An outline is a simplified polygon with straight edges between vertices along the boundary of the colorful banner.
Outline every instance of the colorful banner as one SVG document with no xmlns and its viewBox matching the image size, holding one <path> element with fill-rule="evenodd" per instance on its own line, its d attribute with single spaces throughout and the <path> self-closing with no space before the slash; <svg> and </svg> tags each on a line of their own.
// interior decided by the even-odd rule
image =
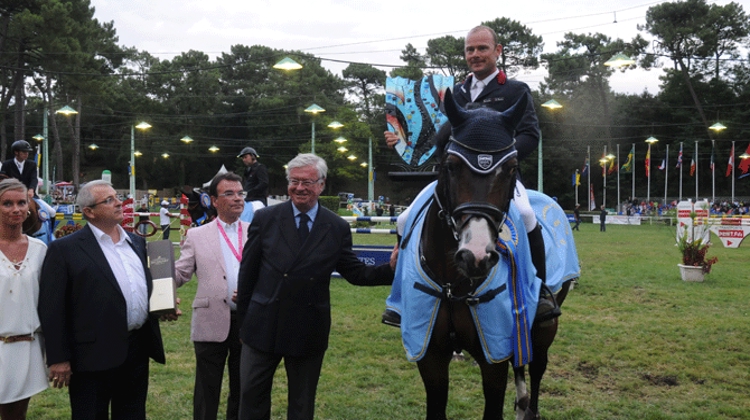
<svg viewBox="0 0 750 420">
<path fill-rule="evenodd" d="M 734 143 L 733 141 L 728 163 L 727 169 L 725 177 L 728 177 L 732 175 L 732 173 L 734 162 Z"/>
<path fill-rule="evenodd" d="M 386 120 L 388 130 L 396 134 L 400 141 L 396 144 L 395 149 L 405 164 L 411 169 L 416 169 L 426 164 L 435 151 L 434 135 L 447 119 L 443 112 L 443 103 L 445 91 L 454 85 L 454 77 L 435 74 L 425 77 L 419 81 L 414 81 L 399 77 L 386 79 Z"/>
<path fill-rule="evenodd" d="M 742 178 L 747 177 L 750 173 L 750 158 L 743 158 L 741 154 L 740 158 L 741 158 L 738 168 L 741 170 L 741 174 L 737 178 Z M 750 143 L 745 153 L 745 155 L 750 155 Z"/>
<path fill-rule="evenodd" d="M 589 159 L 588 156 L 585 160 L 585 162 L 583 167 L 581 171 L 580 170 L 581 175 L 586 175 L 588 172 L 589 167 L 590 163 L 589 164 Z"/>
<path fill-rule="evenodd" d="M 632 162 L 634 155 L 634 150 L 635 146 L 633 145 L 631 148 L 630 152 L 628 154 L 626 163 L 621 167 L 621 171 L 624 173 L 631 173 L 632 171 Z"/>
</svg>

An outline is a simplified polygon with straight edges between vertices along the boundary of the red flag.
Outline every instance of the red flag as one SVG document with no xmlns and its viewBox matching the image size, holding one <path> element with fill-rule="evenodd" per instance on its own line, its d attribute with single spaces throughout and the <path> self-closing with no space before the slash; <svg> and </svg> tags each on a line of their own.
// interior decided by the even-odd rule
<svg viewBox="0 0 750 420">
<path fill-rule="evenodd" d="M 740 175 L 746 175 L 750 169 L 750 158 L 742 158 L 739 163 L 738 168 L 742 171 Z M 750 143 L 745 153 L 746 155 L 750 155 Z"/>
<path fill-rule="evenodd" d="M 590 210 L 595 210 L 596 208 L 594 193 L 593 184 L 591 184 L 590 187 Z"/>
<path fill-rule="evenodd" d="M 734 162 L 734 144 L 733 142 L 732 146 L 729 159 L 726 173 L 725 177 L 727 177 L 731 176 L 733 168 Z"/>
<path fill-rule="evenodd" d="M 645 169 L 647 179 L 649 176 L 650 178 L 650 144 L 649 146 L 645 160 Z"/>
<path fill-rule="evenodd" d="M 696 164 L 694 156 L 691 160 L 690 169 L 690 175 L 691 177 L 694 176 L 696 169 Z"/>
</svg>

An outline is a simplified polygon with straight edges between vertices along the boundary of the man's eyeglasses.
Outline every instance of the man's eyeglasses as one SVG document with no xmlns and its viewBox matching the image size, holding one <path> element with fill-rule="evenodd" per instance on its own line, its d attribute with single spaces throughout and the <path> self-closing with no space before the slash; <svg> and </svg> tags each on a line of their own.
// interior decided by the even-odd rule
<svg viewBox="0 0 750 420">
<path fill-rule="evenodd" d="M 247 192 L 243 191 L 237 191 L 239 192 L 231 191 L 227 191 L 221 194 L 218 194 L 219 197 L 233 198 L 236 196 L 242 199 L 243 199 L 247 196 Z"/>
<path fill-rule="evenodd" d="M 309 180 L 289 179 L 288 182 L 289 186 L 300 186 L 300 185 L 307 188 L 319 183 L 321 179 L 319 178 L 315 180 Z"/>
<path fill-rule="evenodd" d="M 103 204 L 110 205 L 116 201 L 118 199 L 114 196 L 110 196 L 105 199 L 99 202 L 97 202 L 87 207 L 92 208 L 93 208 L 97 206 L 98 205 Z"/>
</svg>

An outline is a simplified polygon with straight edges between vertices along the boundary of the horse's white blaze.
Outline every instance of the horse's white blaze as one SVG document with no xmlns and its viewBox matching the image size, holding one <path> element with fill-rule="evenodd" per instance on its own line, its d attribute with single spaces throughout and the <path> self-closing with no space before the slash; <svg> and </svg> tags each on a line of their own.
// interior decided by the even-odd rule
<svg viewBox="0 0 750 420">
<path fill-rule="evenodd" d="M 482 217 L 474 217 L 469 222 L 461 235 L 458 250 L 469 250 L 474 256 L 476 265 L 489 255 L 489 250 L 492 250 L 494 246 L 490 228 L 486 219 Z"/>
</svg>

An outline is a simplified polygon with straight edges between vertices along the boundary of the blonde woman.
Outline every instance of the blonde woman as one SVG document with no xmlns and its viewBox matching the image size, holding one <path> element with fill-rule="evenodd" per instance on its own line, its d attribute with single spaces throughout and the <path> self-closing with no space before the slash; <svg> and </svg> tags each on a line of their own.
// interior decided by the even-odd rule
<svg viewBox="0 0 750 420">
<path fill-rule="evenodd" d="M 22 226 L 29 214 L 27 188 L 19 181 L 15 179 L 0 180 L 0 379 L 0 420 L 22 420 L 26 418 L 30 397 L 48 388 L 47 375 L 40 342 L 40 323 L 36 308 L 38 300 L 40 271 L 47 247 L 39 240 L 28 237 L 22 233 Z"/>
</svg>

